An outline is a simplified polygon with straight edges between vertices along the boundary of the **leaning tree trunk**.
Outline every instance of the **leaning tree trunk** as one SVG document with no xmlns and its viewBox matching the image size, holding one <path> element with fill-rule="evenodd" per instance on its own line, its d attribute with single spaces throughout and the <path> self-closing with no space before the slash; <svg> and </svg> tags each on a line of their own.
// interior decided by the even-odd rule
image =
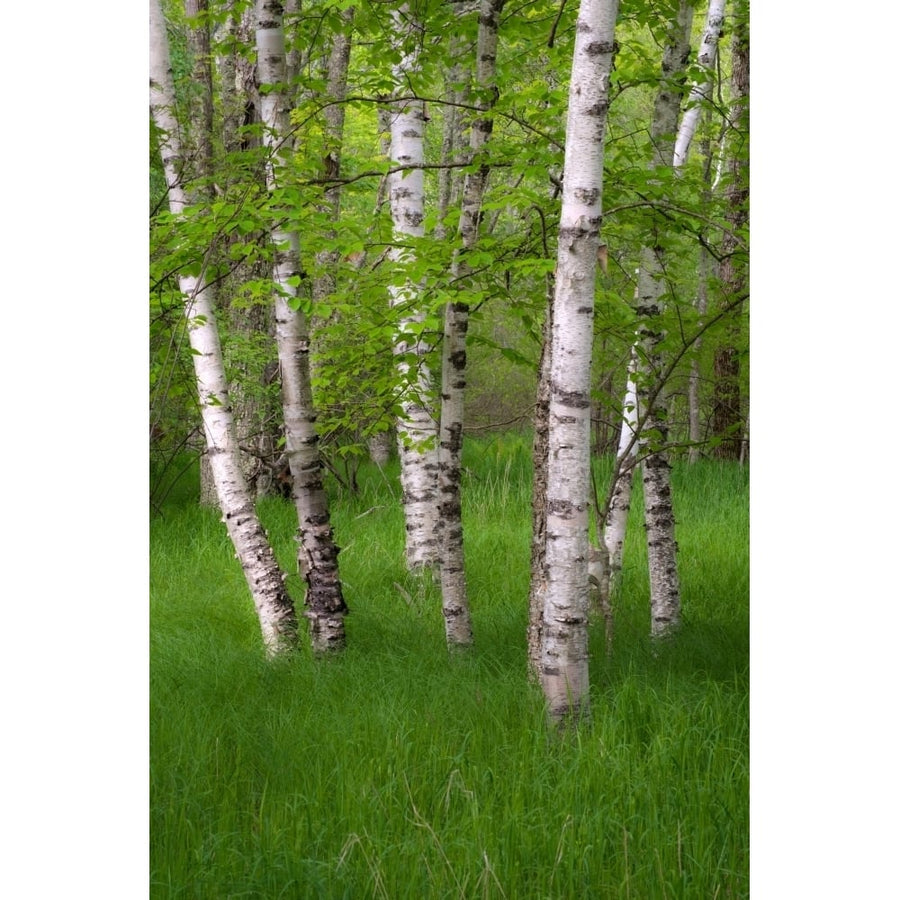
<svg viewBox="0 0 900 900">
<path fill-rule="evenodd" d="M 453 300 L 446 305 L 444 325 L 439 460 L 439 487 L 442 548 L 440 566 L 443 611 L 447 641 L 450 647 L 466 647 L 472 644 L 472 633 L 465 577 L 460 493 L 463 428 L 464 391 L 466 380 L 466 339 L 469 317 L 467 302 Z M 464 180 L 459 230 L 461 250 L 454 255 L 451 271 L 453 281 L 458 284 L 472 277 L 466 254 L 476 246 L 481 209 L 489 171 L 487 160 L 481 159 L 493 129 L 492 109 L 497 95 L 495 80 L 499 16 L 505 0 L 483 0 L 480 5 L 476 68 L 476 87 L 490 96 L 470 126 L 470 157 L 473 164 L 480 163 L 475 171 L 467 173 Z"/>
<path fill-rule="evenodd" d="M 707 105 L 712 85 L 719 40 L 724 22 L 725 0 L 710 0 L 704 29 L 696 61 L 709 73 L 708 77 L 695 83 L 691 90 L 675 143 L 673 165 L 676 170 L 684 165 L 703 110 L 708 109 Z M 701 434 L 700 421 L 700 379 L 698 354 L 701 346 L 699 338 L 695 344 L 688 387 L 689 443 L 688 461 L 694 463 L 699 458 Z M 704 243 L 699 248 L 698 294 L 695 306 L 701 317 L 707 312 L 707 287 L 709 264 L 709 255 Z M 705 138 L 702 144 L 704 162 L 704 184 L 709 185 L 711 177 L 711 160 L 709 140 Z M 703 203 L 708 204 L 710 197 L 709 188 L 704 188 Z"/>
<path fill-rule="evenodd" d="M 697 63 L 709 73 L 709 77 L 694 84 L 689 95 L 686 109 L 679 128 L 673 153 L 673 166 L 677 169 L 684 165 L 704 107 L 710 93 L 719 40 L 724 22 L 725 0 L 710 0 L 706 20 L 697 55 Z"/>
<path fill-rule="evenodd" d="M 389 256 L 398 273 L 398 281 L 390 287 L 390 304 L 399 314 L 398 337 L 394 345 L 400 384 L 399 410 L 397 431 L 406 532 L 406 560 L 410 571 L 421 571 L 437 564 L 439 556 L 438 526 L 438 452 L 433 379 L 426 360 L 432 346 L 423 332 L 424 314 L 418 287 L 400 273 L 415 260 L 415 251 L 407 240 L 424 238 L 424 101 L 404 98 L 409 94 L 408 80 L 418 66 L 417 38 L 420 27 L 413 18 L 408 4 L 391 11 L 397 46 L 409 45 L 394 70 L 397 98 L 392 105 L 390 116 L 390 152 L 392 168 L 410 166 L 389 176 L 389 189 L 393 231 L 393 245 Z"/>
<path fill-rule="evenodd" d="M 643 412 L 638 447 L 644 457 L 641 467 L 645 498 L 645 523 L 650 573 L 651 615 L 651 636 L 660 637 L 678 627 L 680 613 L 680 589 L 678 580 L 669 466 L 665 449 L 668 433 L 664 407 L 658 400 L 662 364 L 659 346 L 664 336 L 660 321 L 664 310 L 665 266 L 662 234 L 657 232 L 641 250 L 635 306 L 638 322 L 635 345 L 638 361 L 634 379 L 638 404 Z M 650 169 L 672 165 L 676 132 L 682 97 L 682 85 L 690 50 L 690 34 L 694 7 L 686 0 L 680 0 L 675 18 L 671 24 L 663 57 L 661 83 L 655 99 L 650 129 L 653 152 Z M 617 470 L 617 482 L 622 482 L 634 472 L 632 468 L 624 466 Z M 612 494 L 628 491 L 624 484 L 616 483 Z"/>
<path fill-rule="evenodd" d="M 615 476 L 605 516 L 601 516 L 604 524 L 603 543 L 607 554 L 606 565 L 600 575 L 598 588 L 600 607 L 611 608 L 611 598 L 620 581 L 628 516 L 630 509 L 634 470 L 637 463 L 638 400 L 634 378 L 637 367 L 637 352 L 632 346 L 627 373 L 626 393 L 623 403 L 622 421 L 615 466 Z"/>
<path fill-rule="evenodd" d="M 274 312 L 270 303 L 247 304 L 235 301 L 248 283 L 259 283 L 271 274 L 265 261 L 256 258 L 251 261 L 235 260 L 230 262 L 228 275 L 220 282 L 217 295 L 222 313 L 224 333 L 233 337 L 224 346 L 227 370 L 235 372 L 232 382 L 232 399 L 244 473 L 249 485 L 258 498 L 278 491 L 276 475 L 281 450 L 277 449 L 281 438 L 281 405 L 277 387 L 278 366 L 272 350 L 274 346 Z M 219 85 L 218 117 L 219 145 L 227 160 L 241 158 L 241 163 L 219 172 L 216 183 L 227 195 L 231 191 L 246 191 L 252 182 L 266 190 L 259 134 L 248 129 L 259 124 L 259 95 L 255 61 L 241 50 L 255 43 L 255 9 L 241 0 L 227 0 L 219 11 L 219 33 L 215 60 Z M 245 244 L 263 243 L 268 237 L 259 231 L 248 235 L 235 233 L 228 237 L 229 242 Z M 227 172 L 235 172 L 245 185 L 230 184 Z"/>
<path fill-rule="evenodd" d="M 184 0 L 185 15 L 188 21 L 188 42 L 193 58 L 192 81 L 200 88 L 192 97 L 189 121 L 188 140 L 193 158 L 197 160 L 197 173 L 204 181 L 199 191 L 207 202 L 212 201 L 212 179 L 213 159 L 212 136 L 214 126 L 213 119 L 213 88 L 210 64 L 210 40 L 208 23 L 199 19 L 208 12 L 208 3 L 204 0 Z M 214 507 L 218 505 L 216 488 L 208 453 L 203 451 L 200 456 L 200 505 Z M 240 446 L 240 430 L 236 427 L 237 439 Z M 246 476 L 243 457 L 241 453 L 242 470 Z M 235 402 L 232 394 L 232 408 L 234 413 Z M 235 415 L 236 426 L 240 417 Z"/>
<path fill-rule="evenodd" d="M 722 241 L 718 277 L 725 302 L 747 294 L 747 262 L 745 252 L 741 249 L 740 236 L 748 221 L 749 183 L 746 154 L 746 143 L 749 139 L 749 43 L 748 10 L 746 0 L 736 2 L 734 31 L 732 41 L 732 102 L 727 140 L 730 180 L 726 193 L 728 229 Z M 727 332 L 726 343 L 716 350 L 714 361 L 715 380 L 713 406 L 712 433 L 721 441 L 715 450 L 716 457 L 739 461 L 743 442 L 740 387 L 740 360 L 736 346 L 739 335 L 740 305 Z"/>
<path fill-rule="evenodd" d="M 244 480 L 238 457 L 238 448 L 212 300 L 212 289 L 201 272 L 199 276 L 181 275 L 178 282 L 185 302 L 185 312 L 209 457 L 220 509 L 253 598 L 267 651 L 272 655 L 295 646 L 297 633 L 297 622 L 292 601 L 285 588 L 283 575 L 276 561 Z M 173 215 L 180 216 L 191 203 L 184 185 L 185 173 L 177 122 L 174 115 L 174 91 L 165 23 L 159 0 L 150 0 L 150 110 L 160 134 L 160 150 L 169 192 L 169 206 Z"/>
<path fill-rule="evenodd" d="M 337 560 L 339 550 L 334 541 L 326 493 L 324 489 L 312 397 L 309 362 L 310 343 L 305 314 L 297 307 L 297 283 L 304 278 L 300 263 L 298 235 L 276 224 L 271 231 L 275 252 L 273 277 L 276 287 L 276 335 L 281 373 L 287 455 L 293 480 L 293 494 L 300 526 L 299 569 L 307 584 L 306 615 L 310 624 L 310 639 L 315 653 L 342 649 L 345 643 L 344 617 L 347 611 L 342 592 Z M 261 113 L 265 129 L 264 138 L 268 151 L 267 182 L 270 193 L 275 197 L 284 186 L 286 165 L 288 160 L 289 111 L 282 88 L 285 77 L 283 15 L 282 0 L 257 0 L 257 39 L 259 83 L 268 90 L 261 92 Z"/>
<path fill-rule="evenodd" d="M 552 719 L 588 712 L 589 703 L 588 642 L 588 502 L 590 487 L 590 376 L 593 332 L 594 295 L 602 206 L 604 140 L 618 0 L 582 0 L 577 20 L 567 118 L 562 208 L 559 228 L 551 353 L 547 504 L 544 603 L 540 670 L 541 684 Z"/>
</svg>

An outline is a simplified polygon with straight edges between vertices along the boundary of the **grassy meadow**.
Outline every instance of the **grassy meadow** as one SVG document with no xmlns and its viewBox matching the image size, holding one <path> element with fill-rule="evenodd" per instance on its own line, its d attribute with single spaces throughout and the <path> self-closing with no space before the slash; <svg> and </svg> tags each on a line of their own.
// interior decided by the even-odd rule
<svg viewBox="0 0 900 900">
<path fill-rule="evenodd" d="M 562 734 L 547 726 L 539 692 L 526 681 L 526 640 L 530 514 L 530 442 L 525 436 L 506 434 L 470 441 L 465 448 L 464 511 L 467 571 L 476 647 L 471 655 L 451 658 L 445 648 L 438 585 L 419 583 L 405 572 L 396 462 L 384 472 L 364 465 L 356 495 L 331 482 L 332 511 L 349 614 L 347 651 L 338 658 L 317 662 L 305 649 L 288 660 L 267 663 L 262 656 L 256 618 L 239 565 L 216 513 L 196 507 L 191 477 L 184 479 L 151 521 L 150 873 L 152 898 L 416 898 L 736 898 L 749 896 L 749 542 L 747 469 L 722 463 L 676 464 L 673 472 L 685 624 L 677 641 L 654 654 L 648 642 L 649 607 L 640 486 L 635 487 L 612 656 L 605 657 L 602 620 L 591 626 L 591 719 Z M 283 565 L 292 572 L 296 517 L 289 501 L 263 501 L 259 509 Z M 597 460 L 598 484 L 605 485 L 611 461 Z M 299 598 L 299 578 L 287 582 Z"/>
</svg>

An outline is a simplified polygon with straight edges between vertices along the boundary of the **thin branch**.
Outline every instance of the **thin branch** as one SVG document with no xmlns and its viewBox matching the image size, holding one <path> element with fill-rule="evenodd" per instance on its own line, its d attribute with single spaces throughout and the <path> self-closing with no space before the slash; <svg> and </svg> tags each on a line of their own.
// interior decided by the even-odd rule
<svg viewBox="0 0 900 900">
<path fill-rule="evenodd" d="M 630 472 L 642 460 L 663 451 L 664 447 L 648 452 L 642 457 L 636 456 L 630 458 L 631 452 L 639 438 L 647 418 L 659 395 L 680 361 L 697 340 L 714 324 L 736 308 L 748 298 L 750 294 L 741 294 L 724 307 L 720 311 L 701 326 L 689 341 L 685 342 L 658 379 L 648 394 L 644 411 L 639 413 L 637 420 L 632 430 L 632 435 L 627 445 L 617 456 L 610 482 L 610 487 L 602 511 L 595 491 L 595 507 L 598 511 L 598 530 L 605 527 L 616 483 L 620 475 Z"/>
<path fill-rule="evenodd" d="M 557 29 L 562 17 L 565 8 L 567 4 L 568 0 L 562 0 L 558 13 L 551 29 L 547 44 L 548 48 L 553 48 Z"/>
<path fill-rule="evenodd" d="M 745 251 L 749 249 L 744 241 L 724 224 L 699 213 L 662 200 L 652 200 L 643 196 L 641 201 L 622 205 L 604 211 L 604 218 L 611 216 L 629 209 L 649 207 L 660 211 L 669 210 L 691 217 L 719 231 L 732 237 L 740 248 Z M 704 244 L 709 251 L 708 245 Z M 666 218 L 671 219 L 671 215 Z"/>
</svg>

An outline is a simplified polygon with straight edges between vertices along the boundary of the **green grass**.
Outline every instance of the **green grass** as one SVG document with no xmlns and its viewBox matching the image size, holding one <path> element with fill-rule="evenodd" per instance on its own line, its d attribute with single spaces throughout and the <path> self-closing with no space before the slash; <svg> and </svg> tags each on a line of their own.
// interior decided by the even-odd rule
<svg viewBox="0 0 900 900">
<path fill-rule="evenodd" d="M 359 496 L 334 491 L 333 512 L 348 605 L 348 649 L 340 658 L 316 662 L 307 651 L 273 665 L 262 660 L 257 623 L 239 567 L 217 516 L 174 494 L 151 526 L 151 896 L 155 898 L 619 898 L 724 898 L 749 896 L 748 750 L 748 489 L 746 469 L 711 462 L 673 470 L 685 621 L 679 640 L 654 655 L 648 642 L 649 614 L 639 485 L 632 508 L 613 657 L 604 657 L 602 623 L 592 629 L 592 718 L 562 736 L 547 726 L 539 693 L 527 683 L 525 637 L 529 551 L 529 448 L 526 439 L 506 436 L 466 446 L 465 513 L 467 566 L 477 650 L 470 657 L 452 658 L 446 653 L 437 585 L 418 584 L 403 569 L 403 526 L 394 467 L 384 479 L 374 468 L 363 470 Z M 281 561 L 290 565 L 295 518 L 290 504 L 267 500 L 260 509 Z"/>
</svg>

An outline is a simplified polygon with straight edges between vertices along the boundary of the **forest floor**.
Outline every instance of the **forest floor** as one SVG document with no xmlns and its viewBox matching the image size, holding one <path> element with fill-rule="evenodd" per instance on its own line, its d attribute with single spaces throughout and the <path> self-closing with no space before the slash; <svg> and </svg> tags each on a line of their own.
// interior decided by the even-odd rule
<svg viewBox="0 0 900 900">
<path fill-rule="evenodd" d="M 348 649 L 338 658 L 317 662 L 306 649 L 276 664 L 263 661 L 256 618 L 242 574 L 216 512 L 197 507 L 190 481 L 151 519 L 151 542 L 151 898 L 516 898 L 736 898 L 749 896 L 749 481 L 748 469 L 725 463 L 674 464 L 673 477 L 684 625 L 676 641 L 654 653 L 649 642 L 649 607 L 640 484 L 635 485 L 621 588 L 614 601 L 616 629 L 613 653 L 605 655 L 602 619 L 591 628 L 591 719 L 562 735 L 547 725 L 540 692 L 528 683 L 526 657 L 530 530 L 530 444 L 522 435 L 498 435 L 466 443 L 463 491 L 466 559 L 476 650 L 462 658 L 447 655 L 437 584 L 422 584 L 405 571 L 396 461 L 385 472 L 363 465 L 357 493 L 329 484 L 347 606 Z M 293 571 L 295 514 L 289 501 L 262 501 L 260 512 L 285 570 Z M 605 484 L 611 461 L 597 460 L 598 484 Z M 298 598 L 300 580 L 293 574 L 287 584 Z"/>
</svg>

